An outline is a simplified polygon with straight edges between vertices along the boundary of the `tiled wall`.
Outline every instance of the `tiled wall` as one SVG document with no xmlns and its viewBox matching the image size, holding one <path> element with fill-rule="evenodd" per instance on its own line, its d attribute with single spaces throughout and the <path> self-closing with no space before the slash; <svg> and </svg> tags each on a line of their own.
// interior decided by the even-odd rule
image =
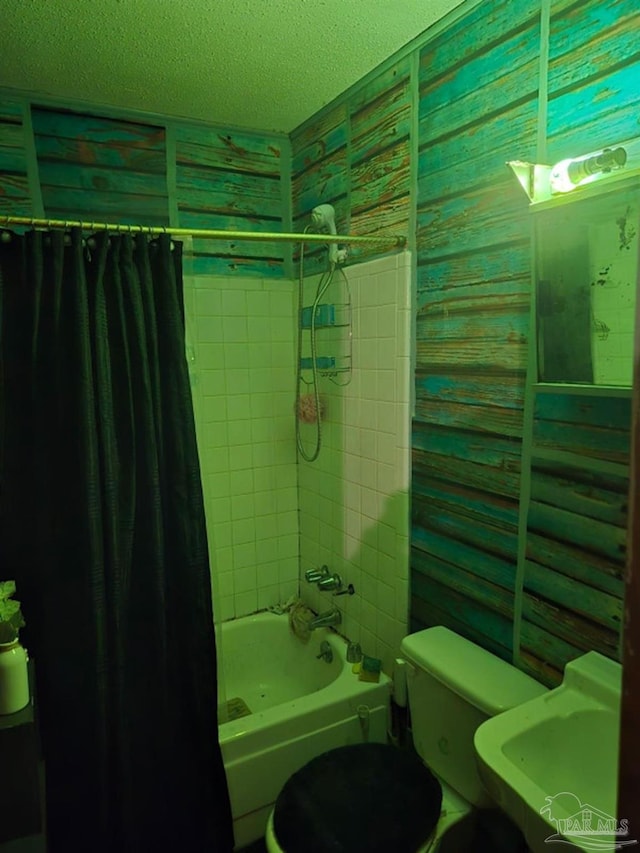
<svg viewBox="0 0 640 853">
<path fill-rule="evenodd" d="M 190 366 L 208 527 L 215 616 L 217 621 L 245 615 L 287 599 L 298 589 L 298 513 L 293 409 L 294 403 L 294 289 L 291 281 L 269 279 L 185 276 L 185 298 Z"/>
<path fill-rule="evenodd" d="M 408 594 L 408 526 L 411 303 L 410 258 L 406 252 L 345 269 L 353 304 L 352 380 L 344 388 L 321 378 L 326 414 L 322 426 L 322 449 L 315 463 L 296 462 L 294 408 L 297 286 L 294 282 L 185 275 L 188 350 L 209 533 L 215 616 L 218 622 L 283 602 L 300 589 L 304 599 L 316 612 L 337 604 L 343 615 L 342 633 L 361 643 L 365 652 L 382 658 L 388 671 L 407 628 Z M 355 586 L 356 595 L 333 598 L 298 580 L 306 568 L 325 563 Z M 305 280 L 306 302 L 313 298 L 318 276 Z M 307 447 L 313 443 L 312 427 L 303 425 L 302 437 Z M 336 274 L 336 285 L 344 294 L 344 281 Z"/>
<path fill-rule="evenodd" d="M 355 595 L 334 597 L 301 580 L 301 595 L 307 604 L 319 612 L 337 605 L 344 616 L 340 631 L 362 645 L 364 653 L 382 658 L 388 672 L 407 628 L 408 598 L 408 524 L 410 381 L 411 362 L 410 349 L 412 314 L 410 254 L 402 252 L 346 269 L 353 305 L 353 366 L 351 382 L 342 388 L 322 378 L 322 394 L 327 408 L 322 425 L 322 449 L 315 463 L 299 461 L 301 571 L 325 564 L 341 575 L 345 584 L 354 583 Z M 311 301 L 318 278 L 305 280 L 306 305 Z M 303 427 L 302 436 L 306 446 L 313 446 L 312 426 Z M 325 301 L 331 302 L 331 289 Z"/>
</svg>

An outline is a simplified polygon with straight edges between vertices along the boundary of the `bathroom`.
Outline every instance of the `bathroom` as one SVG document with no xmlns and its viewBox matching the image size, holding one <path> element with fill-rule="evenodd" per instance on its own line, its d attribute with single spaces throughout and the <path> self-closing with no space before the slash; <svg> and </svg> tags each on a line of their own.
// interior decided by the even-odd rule
<svg viewBox="0 0 640 853">
<path fill-rule="evenodd" d="M 295 384 L 300 244 L 185 238 L 184 270 L 187 349 L 205 502 L 216 625 L 284 604 L 296 595 L 317 613 L 335 605 L 341 613 L 340 631 L 392 674 L 403 635 L 434 625 L 445 625 L 550 687 L 559 685 L 566 662 L 591 650 L 621 661 L 624 583 L 625 494 L 629 466 L 630 395 L 605 398 L 607 413 L 560 389 L 535 396 L 530 361 L 532 268 L 531 217 L 526 196 L 505 162 L 553 163 L 638 136 L 638 12 L 632 0 L 611 3 L 530 0 L 517 4 L 467 0 L 294 126 L 275 133 L 241 115 L 210 123 L 157 109 L 149 88 L 134 82 L 128 105 L 47 94 L 4 71 L 0 81 L 0 130 L 4 131 L 0 180 L 0 214 L 225 230 L 303 233 L 317 204 L 333 205 L 338 234 L 407 235 L 407 250 L 388 245 L 347 245 L 346 286 L 336 273 L 333 302 L 348 297 L 353 308 L 349 382 L 320 378 L 326 409 L 318 458 L 308 463 L 296 452 Z M 577 505 L 555 507 L 547 496 L 554 460 L 564 473 L 583 462 L 592 488 L 605 490 L 612 510 L 599 516 Z M 356 592 L 336 598 L 304 580 L 305 571 L 326 565 Z M 326 270 L 327 246 L 305 243 L 304 266 L 309 289 Z M 297 428 L 306 449 L 317 440 L 313 423 Z M 565 567 L 582 559 L 587 567 L 581 574 Z M 604 345 L 621 352 L 611 333 Z M 593 542 L 594 521 L 604 544 Z"/>
</svg>

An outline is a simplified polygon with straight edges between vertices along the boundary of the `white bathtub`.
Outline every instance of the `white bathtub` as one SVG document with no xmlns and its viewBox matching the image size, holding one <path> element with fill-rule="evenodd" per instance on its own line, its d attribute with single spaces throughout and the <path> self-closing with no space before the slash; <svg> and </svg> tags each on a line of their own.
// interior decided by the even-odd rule
<svg viewBox="0 0 640 853">
<path fill-rule="evenodd" d="M 378 684 L 359 681 L 346 659 L 346 641 L 329 629 L 317 629 L 306 646 L 290 631 L 287 616 L 263 613 L 221 624 L 224 691 L 221 697 L 231 702 L 232 710 L 241 710 L 244 702 L 252 713 L 220 724 L 219 735 L 232 805 L 236 850 L 263 836 L 269 813 L 285 781 L 312 758 L 334 747 L 365 741 L 386 742 L 390 681 L 384 674 Z M 323 639 L 331 644 L 334 656 L 331 664 L 317 658 Z"/>
</svg>

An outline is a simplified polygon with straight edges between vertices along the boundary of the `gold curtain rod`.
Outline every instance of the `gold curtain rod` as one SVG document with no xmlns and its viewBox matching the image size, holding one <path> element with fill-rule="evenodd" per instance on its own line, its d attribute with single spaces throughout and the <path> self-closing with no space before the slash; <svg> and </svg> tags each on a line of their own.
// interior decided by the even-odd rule
<svg viewBox="0 0 640 853">
<path fill-rule="evenodd" d="M 264 242 L 294 242 L 368 244 L 387 244 L 397 247 L 405 247 L 408 239 L 402 235 L 387 235 L 371 236 L 341 235 L 306 233 L 253 232 L 207 229 L 195 229 L 171 227 L 118 224 L 75 221 L 42 219 L 14 216 L 0 216 L 0 226 L 29 226 L 35 229 L 62 229 L 79 228 L 83 230 L 108 231 L 119 233 L 142 233 L 150 235 L 167 234 L 171 236 L 229 240 L 246 240 Z"/>
</svg>

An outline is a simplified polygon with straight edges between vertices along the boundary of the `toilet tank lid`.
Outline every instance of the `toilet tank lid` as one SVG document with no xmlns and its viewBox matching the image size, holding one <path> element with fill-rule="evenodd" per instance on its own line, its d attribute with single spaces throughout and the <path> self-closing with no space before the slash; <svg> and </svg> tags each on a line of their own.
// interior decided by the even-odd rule
<svg viewBox="0 0 640 853">
<path fill-rule="evenodd" d="M 485 714 L 493 716 L 547 692 L 547 688 L 513 666 L 484 649 L 443 626 L 437 626 L 408 635 L 401 643 L 402 654 L 414 665 L 426 671 Z"/>
</svg>

